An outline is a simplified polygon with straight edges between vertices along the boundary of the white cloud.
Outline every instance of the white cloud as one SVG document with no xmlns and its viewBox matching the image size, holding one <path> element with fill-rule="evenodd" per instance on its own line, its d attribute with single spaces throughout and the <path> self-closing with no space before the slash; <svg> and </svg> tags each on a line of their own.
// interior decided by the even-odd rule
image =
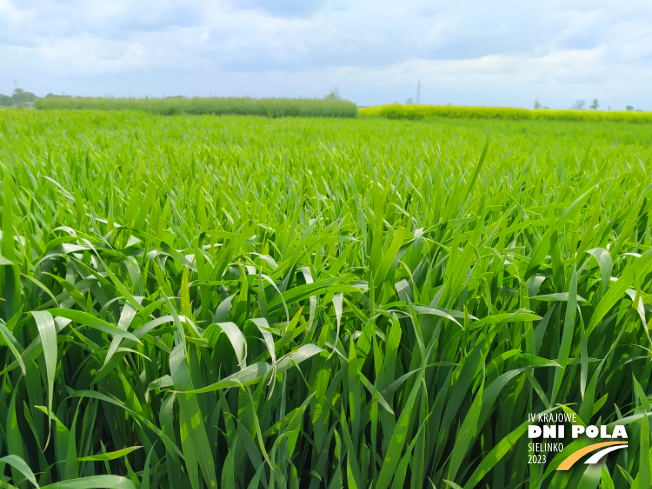
<svg viewBox="0 0 652 489">
<path fill-rule="evenodd" d="M 0 92 L 11 91 L 10 80 L 16 75 L 24 88 L 43 94 L 51 91 L 95 95 L 140 95 L 185 94 L 190 95 L 321 96 L 333 85 L 338 85 L 341 93 L 361 104 L 385 103 L 414 96 L 417 78 L 422 80 L 422 102 L 527 106 L 537 97 L 550 106 L 568 107 L 577 98 L 600 98 L 603 106 L 628 104 L 652 109 L 652 97 L 645 88 L 652 82 L 652 3 L 638 0 L 618 4 L 601 0 L 550 0 L 541 2 L 509 0 L 489 3 L 466 0 L 452 2 L 417 0 L 390 2 L 327 0 L 309 3 L 297 0 L 247 1 L 109 0 L 0 0 Z"/>
</svg>

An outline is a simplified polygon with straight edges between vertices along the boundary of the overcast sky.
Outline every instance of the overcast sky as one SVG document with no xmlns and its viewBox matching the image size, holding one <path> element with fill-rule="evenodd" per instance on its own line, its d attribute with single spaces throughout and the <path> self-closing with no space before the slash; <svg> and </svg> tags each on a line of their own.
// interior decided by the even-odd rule
<svg viewBox="0 0 652 489">
<path fill-rule="evenodd" d="M 652 111 L 652 0 L 496 0 L 491 2 L 476 0 L 328 1 L 286 0 L 183 0 L 0 0 L 0 93 L 12 93 L 14 77 L 20 87 L 42 96 L 50 92 L 92 96 L 281 96 L 322 97 L 335 85 L 342 96 L 364 106 L 416 98 L 417 81 L 421 79 L 421 104 L 493 105 L 531 107 L 535 98 L 550 108 L 568 108 L 578 99 L 599 99 L 601 108 L 622 109 L 627 105 Z"/>
</svg>

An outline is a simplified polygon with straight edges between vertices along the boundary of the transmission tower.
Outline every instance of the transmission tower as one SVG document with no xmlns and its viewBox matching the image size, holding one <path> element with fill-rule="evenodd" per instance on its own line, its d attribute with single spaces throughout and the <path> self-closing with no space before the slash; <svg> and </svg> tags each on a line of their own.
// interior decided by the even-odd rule
<svg viewBox="0 0 652 489">
<path fill-rule="evenodd" d="M 419 104 L 420 102 L 420 80 L 419 78 L 417 86 L 416 99 L 416 104 Z"/>
<path fill-rule="evenodd" d="M 18 82 L 15 78 L 13 81 L 15 85 L 15 89 L 17 90 L 18 88 L 17 82 L 18 84 Z"/>
</svg>

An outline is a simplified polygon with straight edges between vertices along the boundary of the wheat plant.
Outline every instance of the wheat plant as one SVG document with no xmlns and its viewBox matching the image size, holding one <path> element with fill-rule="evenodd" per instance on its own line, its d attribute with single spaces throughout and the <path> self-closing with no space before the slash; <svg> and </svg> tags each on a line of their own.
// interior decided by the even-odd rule
<svg viewBox="0 0 652 489">
<path fill-rule="evenodd" d="M 415 122 L 372 120 L 283 119 L 194 116 L 163 117 L 141 112 L 59 111 L 0 111 L 1 228 L 0 265 L 0 477 L 4 486 L 22 488 L 340 488 L 650 488 L 651 300 L 650 171 L 652 167 L 649 126 L 538 121 L 512 122 L 484 121 Z M 574 412 L 585 425 L 626 424 L 630 445 L 597 465 L 556 472 L 566 450 L 541 465 L 528 463 L 527 412 Z M 580 438 L 567 447 L 570 451 L 591 442 Z"/>
</svg>

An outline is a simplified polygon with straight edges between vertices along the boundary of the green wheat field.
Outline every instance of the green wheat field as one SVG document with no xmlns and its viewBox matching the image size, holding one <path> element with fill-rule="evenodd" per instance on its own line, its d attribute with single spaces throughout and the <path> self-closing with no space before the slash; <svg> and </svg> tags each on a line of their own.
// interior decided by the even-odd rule
<svg viewBox="0 0 652 489">
<path fill-rule="evenodd" d="M 0 110 L 1 240 L 0 255 L 0 486 L 11 488 L 252 488 L 650 489 L 651 485 L 650 406 L 652 390 L 652 232 L 652 125 L 613 122 L 431 118 L 421 121 L 153 114 L 135 111 L 52 110 Z M 580 437 L 541 464 L 529 463 L 527 413 L 575 413 L 584 425 L 627 425 L 629 447 L 607 456 L 600 465 L 579 464 L 571 471 L 555 471 L 566 455 L 596 440 Z"/>
</svg>

